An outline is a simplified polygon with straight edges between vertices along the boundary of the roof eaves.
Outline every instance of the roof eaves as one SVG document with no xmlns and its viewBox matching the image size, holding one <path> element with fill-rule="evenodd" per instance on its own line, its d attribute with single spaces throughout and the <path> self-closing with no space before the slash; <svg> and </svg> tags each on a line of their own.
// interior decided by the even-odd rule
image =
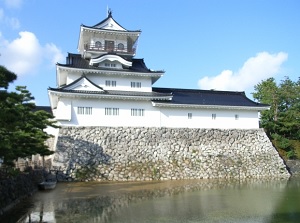
<svg viewBox="0 0 300 223">
<path fill-rule="evenodd" d="M 169 107 L 188 108 L 194 108 L 213 109 L 218 109 L 233 110 L 231 109 L 240 110 L 254 110 L 256 111 L 269 110 L 270 107 L 268 106 L 236 106 L 218 105 L 210 105 L 192 104 L 177 104 L 170 102 L 162 102 L 152 101 L 153 106 L 156 107 Z"/>
<path fill-rule="evenodd" d="M 141 33 L 141 30 L 122 30 L 106 29 L 93 27 L 93 26 L 82 25 L 80 26 L 86 28 L 90 29 L 94 29 L 96 32 L 96 30 L 100 31 L 98 30 L 109 32 L 118 32 L 129 33 L 127 32 L 136 33 Z"/>
<path fill-rule="evenodd" d="M 48 92 L 49 91 L 54 94 L 67 97 L 83 97 L 102 98 L 120 99 L 125 100 L 123 99 L 140 100 L 145 100 L 149 101 L 154 100 L 170 100 L 170 96 L 169 95 L 165 96 L 159 95 L 148 95 L 126 94 L 128 95 L 120 94 L 114 94 L 106 92 L 91 91 L 71 90 L 58 89 L 52 88 L 48 88 Z"/>
</svg>

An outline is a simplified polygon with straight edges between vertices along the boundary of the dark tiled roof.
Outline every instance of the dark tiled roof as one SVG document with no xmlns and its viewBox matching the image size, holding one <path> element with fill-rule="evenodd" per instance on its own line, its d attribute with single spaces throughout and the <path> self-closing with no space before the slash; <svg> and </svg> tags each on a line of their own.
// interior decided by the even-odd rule
<svg viewBox="0 0 300 223">
<path fill-rule="evenodd" d="M 81 93 L 95 95 L 101 95 L 120 96 L 125 96 L 144 97 L 150 97 L 148 98 L 155 97 L 169 97 L 172 95 L 169 93 L 151 92 L 144 92 L 126 91 L 107 90 L 101 92 L 97 91 L 93 91 L 75 90 L 67 90 L 63 88 L 47 88 L 50 90 L 58 92 L 73 93 Z"/>
<path fill-rule="evenodd" d="M 109 70 L 121 72 L 124 71 L 124 72 L 128 72 L 132 71 L 133 72 L 152 73 L 164 73 L 164 71 L 153 71 L 147 68 L 147 66 L 145 64 L 143 59 L 131 59 L 130 61 L 132 62 L 132 66 L 127 69 L 115 69 L 111 68 L 97 67 L 89 65 L 89 60 L 85 59 L 82 58 L 80 54 L 75 54 L 69 53 L 67 59 L 67 64 L 62 64 L 58 63 L 58 65 L 66 67 L 84 69 L 103 70 Z"/>
<path fill-rule="evenodd" d="M 252 107 L 263 108 L 268 107 L 268 105 L 255 102 L 246 97 L 244 92 L 221 91 L 205 90 L 184 89 L 168 88 L 153 88 L 153 92 L 144 92 L 122 91 L 118 91 L 106 90 L 102 92 L 94 91 L 71 90 L 67 90 L 63 88 L 58 89 L 56 88 L 48 88 L 51 90 L 59 92 L 77 93 L 94 94 L 116 96 L 124 96 L 147 97 L 161 97 L 163 100 L 152 100 L 156 102 L 168 104 L 185 105 L 192 105 L 215 106 L 229 106 L 248 107 Z M 172 95 L 172 100 L 166 100 L 165 97 L 171 97 Z"/>
<path fill-rule="evenodd" d="M 36 111 L 40 111 L 40 110 L 50 113 L 52 115 L 53 115 L 52 112 L 52 110 L 50 106 L 37 106 L 33 109 L 34 113 Z"/>
<path fill-rule="evenodd" d="M 112 95 L 116 95 L 133 96 L 138 96 L 155 97 L 169 97 L 173 95 L 170 93 L 154 92 L 156 91 L 148 92 L 141 92 L 125 91 L 106 91 L 110 94 Z"/>
<path fill-rule="evenodd" d="M 172 93 L 173 97 L 172 101 L 167 101 L 164 103 L 173 104 L 186 104 L 191 105 L 222 106 L 230 106 L 263 107 L 268 107 L 268 105 L 264 104 L 257 103 L 247 98 L 244 92 L 223 91 L 205 90 L 184 89 L 168 88 L 153 88 L 153 91 L 163 93 Z"/>
</svg>

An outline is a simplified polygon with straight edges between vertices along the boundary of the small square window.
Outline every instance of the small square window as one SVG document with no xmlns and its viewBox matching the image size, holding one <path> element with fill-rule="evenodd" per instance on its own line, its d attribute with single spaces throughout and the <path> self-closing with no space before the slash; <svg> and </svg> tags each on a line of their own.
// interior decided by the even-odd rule
<svg viewBox="0 0 300 223">
<path fill-rule="evenodd" d="M 119 108 L 105 108 L 105 115 L 109 115 L 118 116 L 119 114 Z"/>
<path fill-rule="evenodd" d="M 144 116 L 144 109 L 131 109 L 131 116 Z"/>
<path fill-rule="evenodd" d="M 92 107 L 77 107 L 77 114 L 82 115 L 92 115 Z"/>
<path fill-rule="evenodd" d="M 77 110 L 77 114 L 81 114 L 80 115 L 84 114 L 84 107 L 78 107 Z"/>
<path fill-rule="evenodd" d="M 215 120 L 216 118 L 216 114 L 212 114 L 212 120 Z"/>
<path fill-rule="evenodd" d="M 85 110 L 85 114 L 88 115 L 92 115 L 92 107 L 86 107 Z"/>
<path fill-rule="evenodd" d="M 141 88 L 141 82 L 131 82 L 131 88 Z"/>
<path fill-rule="evenodd" d="M 105 82 L 105 86 L 110 87 L 116 87 L 116 81 L 106 80 Z"/>
</svg>

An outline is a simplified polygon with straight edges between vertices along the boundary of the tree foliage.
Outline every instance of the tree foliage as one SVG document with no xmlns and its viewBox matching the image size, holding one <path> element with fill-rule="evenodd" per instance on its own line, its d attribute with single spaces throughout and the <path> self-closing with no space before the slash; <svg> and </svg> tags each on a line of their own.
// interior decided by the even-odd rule
<svg viewBox="0 0 300 223">
<path fill-rule="evenodd" d="M 7 90 L 10 83 L 16 80 L 17 76 L 2 66 L 0 66 L 0 158 L 2 158 L 6 164 L 12 164 L 13 161 L 18 158 L 22 158 L 30 156 L 34 154 L 49 155 L 54 153 L 48 149 L 45 142 L 50 136 L 44 131 L 48 126 L 57 127 L 54 121 L 52 121 L 53 117 L 52 115 L 44 111 L 34 111 L 35 107 L 34 98 L 28 90 L 23 86 L 17 86 L 15 92 L 8 92 Z"/>
<path fill-rule="evenodd" d="M 262 103 L 270 104 L 270 110 L 264 111 L 261 114 L 261 125 L 266 131 L 269 136 L 276 141 L 281 148 L 287 151 L 291 150 L 290 146 L 291 144 L 289 140 L 300 140 L 300 77 L 298 81 L 293 81 L 288 77 L 284 77 L 286 78 L 277 85 L 274 78 L 270 78 L 261 82 L 254 87 L 255 92 L 253 94 L 253 98 Z"/>
</svg>

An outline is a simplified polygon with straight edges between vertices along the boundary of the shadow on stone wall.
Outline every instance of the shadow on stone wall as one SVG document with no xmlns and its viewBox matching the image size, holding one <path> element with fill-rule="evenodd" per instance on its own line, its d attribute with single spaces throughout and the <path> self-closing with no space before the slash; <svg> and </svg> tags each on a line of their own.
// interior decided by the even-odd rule
<svg viewBox="0 0 300 223">
<path fill-rule="evenodd" d="M 67 136 L 60 136 L 57 145 L 57 149 L 53 161 L 53 167 L 64 170 L 64 173 L 74 179 L 84 180 L 93 178 L 103 174 L 99 173 L 98 166 L 101 165 L 109 165 L 111 157 L 103 152 L 103 148 L 97 144 Z"/>
</svg>

